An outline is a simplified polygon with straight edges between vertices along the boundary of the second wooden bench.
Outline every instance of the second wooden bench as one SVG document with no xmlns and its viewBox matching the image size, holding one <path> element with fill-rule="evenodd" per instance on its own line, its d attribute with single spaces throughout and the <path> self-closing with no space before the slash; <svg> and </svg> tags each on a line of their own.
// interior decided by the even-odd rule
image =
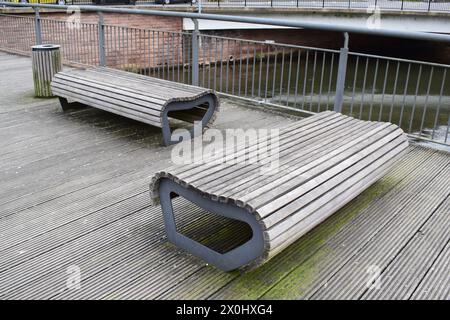
<svg viewBox="0 0 450 320">
<path fill-rule="evenodd" d="M 169 123 L 169 117 L 192 123 L 199 122 L 203 129 L 209 126 L 214 120 L 219 107 L 219 101 L 215 93 L 211 90 L 136 74 L 103 67 L 83 69 L 73 69 L 57 73 L 51 84 L 53 94 L 59 97 L 63 111 L 75 102 L 101 109 L 161 128 L 165 145 L 180 142 L 171 140 L 172 135 Z M 191 127 L 190 138 L 194 136 L 194 131 Z"/>
</svg>

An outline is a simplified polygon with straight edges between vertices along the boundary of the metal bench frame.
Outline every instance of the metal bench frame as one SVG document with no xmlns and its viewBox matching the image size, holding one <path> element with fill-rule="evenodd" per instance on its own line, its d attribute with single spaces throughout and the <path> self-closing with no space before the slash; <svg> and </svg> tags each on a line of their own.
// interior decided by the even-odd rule
<svg viewBox="0 0 450 320">
<path fill-rule="evenodd" d="M 164 177 L 160 182 L 159 190 L 162 209 L 167 237 L 171 242 L 225 271 L 229 271 L 238 268 L 251 262 L 263 254 L 264 248 L 264 240 L 262 231 L 258 221 L 244 209 L 231 204 L 217 202 L 203 197 L 195 191 L 184 188 L 178 184 Z M 178 232 L 176 227 L 171 196 L 174 193 L 186 199 L 198 206 L 212 213 L 247 223 L 252 228 L 252 238 L 243 244 L 227 252 L 222 254 L 205 246 L 198 242 Z"/>
</svg>

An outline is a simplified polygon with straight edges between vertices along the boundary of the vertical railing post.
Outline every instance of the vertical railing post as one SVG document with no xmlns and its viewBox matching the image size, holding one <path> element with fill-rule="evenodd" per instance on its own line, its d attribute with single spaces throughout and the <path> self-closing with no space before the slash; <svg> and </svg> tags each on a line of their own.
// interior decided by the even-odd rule
<svg viewBox="0 0 450 320">
<path fill-rule="evenodd" d="M 326 7 L 325 6 L 325 0 L 322 0 L 322 8 Z"/>
<path fill-rule="evenodd" d="M 336 91 L 334 105 L 334 112 L 342 112 L 343 99 L 345 86 L 346 71 L 347 67 L 348 53 L 348 48 L 349 36 L 346 31 L 344 34 L 345 39 L 344 43 L 344 47 L 340 49 L 339 60 L 336 84 Z"/>
<path fill-rule="evenodd" d="M 35 14 L 35 31 L 36 43 L 37 45 L 41 45 L 42 43 L 41 22 L 38 6 L 34 8 Z"/>
<path fill-rule="evenodd" d="M 197 19 L 192 19 L 192 20 L 194 24 L 194 29 L 192 33 L 192 56 L 191 60 L 192 70 L 192 85 L 197 86 L 198 86 L 199 74 L 199 58 L 198 54 L 199 46 L 199 25 Z"/>
<path fill-rule="evenodd" d="M 430 11 L 431 5 L 431 0 L 429 0 L 428 3 L 428 13 Z"/>
<path fill-rule="evenodd" d="M 99 61 L 99 65 L 102 66 L 106 66 L 105 44 L 104 21 L 103 12 L 98 12 L 98 41 Z"/>
<path fill-rule="evenodd" d="M 401 3 L 401 9 L 403 12 L 404 4 L 404 0 L 402 0 Z"/>
</svg>

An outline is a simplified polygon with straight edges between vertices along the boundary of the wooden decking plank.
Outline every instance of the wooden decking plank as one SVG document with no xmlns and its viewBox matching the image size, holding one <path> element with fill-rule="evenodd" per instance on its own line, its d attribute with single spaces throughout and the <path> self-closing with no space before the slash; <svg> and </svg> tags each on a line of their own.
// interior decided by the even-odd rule
<svg viewBox="0 0 450 320">
<path fill-rule="evenodd" d="M 87 167 L 95 163 L 101 162 L 98 156 L 95 161 L 78 163 L 77 162 L 64 164 L 55 167 L 54 170 L 53 175 L 48 175 L 46 171 L 37 173 L 35 175 L 35 180 L 27 180 L 27 176 L 23 177 L 22 178 L 24 184 L 15 186 L 22 186 L 21 190 L 14 190 L 14 180 L 6 182 L 5 186 L 11 185 L 11 189 L 6 189 L 2 194 L 2 200 L 6 202 L 8 200 L 17 198 L 22 195 L 24 195 L 49 185 L 49 183 L 55 183 L 53 184 L 61 183 L 71 176 L 79 174 Z M 131 145 L 126 145 L 123 147 L 114 148 L 108 152 L 104 152 L 105 155 L 114 158 L 120 157 L 122 152 L 130 152 L 138 150 L 142 148 L 141 146 Z M 102 160 L 106 160 L 109 158 L 105 158 Z"/>
<path fill-rule="evenodd" d="M 240 277 L 231 282 L 209 297 L 215 299 L 256 299 L 269 292 L 268 297 L 275 297 L 288 299 L 298 297 L 295 290 L 305 290 L 301 287 L 313 284 L 321 280 L 315 276 L 314 269 L 305 262 L 311 260 L 318 262 L 326 258 L 325 254 L 329 252 L 327 248 L 328 242 L 337 237 L 342 230 L 353 225 L 358 221 L 364 220 L 367 215 L 395 194 L 415 181 L 415 175 L 414 170 L 418 167 L 427 167 L 426 163 L 435 151 L 424 152 L 424 149 L 413 147 L 411 152 L 406 156 L 382 179 L 316 228 L 311 231 L 271 260 L 267 264 Z M 286 288 L 291 282 L 293 294 Z M 282 290 L 277 294 L 277 282 Z M 330 265 L 334 261 L 330 257 Z M 316 255 L 317 259 L 310 259 Z M 272 287 L 274 291 L 270 292 Z"/>
<path fill-rule="evenodd" d="M 410 298 L 414 300 L 418 299 L 423 300 L 423 299 L 442 300 L 450 300 L 450 280 L 448 275 L 450 268 L 450 241 L 447 241 L 446 245 L 437 259 L 433 264 L 430 269 L 425 276 L 421 281 L 418 287 Z"/>
<path fill-rule="evenodd" d="M 80 180 L 88 185 L 90 178 L 95 176 L 95 175 L 103 170 L 107 173 L 109 169 L 113 175 L 116 170 L 123 171 L 122 164 L 141 166 L 142 161 L 133 160 L 132 161 L 123 155 L 128 155 L 134 159 L 144 159 L 143 161 L 148 161 L 148 153 L 145 149 L 139 148 L 139 149 L 126 153 L 119 157 L 104 159 L 102 157 L 100 162 L 92 162 L 89 166 L 80 168 L 82 171 L 77 171 L 76 175 L 77 179 L 73 181 Z M 38 197 L 39 193 L 46 192 L 52 195 L 56 192 L 56 189 L 63 194 L 66 192 L 70 193 L 70 188 L 71 184 L 69 178 L 66 174 L 63 179 L 69 181 L 60 183 L 67 187 L 62 190 L 58 189 L 58 184 L 53 187 L 48 187 L 39 190 L 35 189 L 33 191 L 33 197 Z M 19 211 L 28 206 L 29 200 L 34 198 L 25 197 L 23 196 L 20 198 L 16 198 L 16 202 L 9 201 L 10 206 L 6 207 L 2 205 L 3 210 L 6 211 L 8 207 L 12 210 L 17 207 Z M 267 118 L 267 114 L 262 113 L 263 118 L 256 117 L 254 124 L 257 125 L 264 125 L 268 123 L 276 125 L 277 121 L 271 121 Z M 160 147 L 158 142 L 158 147 L 155 154 L 161 159 L 168 154 L 170 150 L 163 151 L 166 149 Z M 226 117 L 222 117 L 222 125 L 231 126 L 240 124 L 235 122 L 234 116 L 230 121 L 224 121 Z M 153 164 L 155 171 L 158 167 L 157 162 Z M 19 201 L 19 205 L 15 208 L 14 204 Z M 116 169 L 112 171 L 111 166 L 115 167 Z M 94 163 L 96 165 L 95 170 L 93 167 Z M 79 178 L 80 174 L 83 178 Z M 35 201 L 31 204 L 34 205 Z"/>
<path fill-rule="evenodd" d="M 450 231 L 450 197 L 448 197 L 437 209 L 433 214 L 413 236 L 407 244 L 380 275 L 379 281 L 379 286 L 368 289 L 362 297 L 362 299 L 408 299 L 414 292 L 432 266 L 434 262 L 443 251 L 449 239 Z"/>
<path fill-rule="evenodd" d="M 133 165 L 125 166 L 135 156 L 137 157 L 146 155 L 146 150 L 142 147 L 136 147 L 135 149 L 123 154 L 119 154 L 114 158 L 103 159 L 103 161 L 97 161 L 78 167 L 72 167 L 76 170 L 65 170 L 63 174 L 57 179 L 53 179 L 36 190 L 27 188 L 9 200 L 4 202 L 0 207 L 4 210 L 4 214 L 7 215 L 18 213 L 30 206 L 34 206 L 42 202 L 47 202 L 49 197 L 57 196 L 56 199 L 65 194 L 69 194 L 81 186 L 81 189 L 97 184 L 102 179 L 106 181 L 110 178 L 118 177 L 124 173 L 133 171 L 140 166 L 145 169 L 145 162 L 135 162 Z M 106 190 L 109 187 L 106 185 L 102 187 Z"/>
<path fill-rule="evenodd" d="M 8 178 L 17 180 L 22 176 L 30 173 L 38 168 L 42 170 L 55 166 L 64 161 L 74 160 L 79 162 L 80 167 L 86 161 L 95 157 L 104 152 L 106 157 L 115 150 L 120 149 L 126 152 L 129 147 L 135 147 L 137 143 L 144 144 L 152 141 L 152 137 L 142 137 L 142 134 L 133 129 L 123 129 L 114 132 L 110 135 L 104 136 L 96 141 L 95 136 L 90 144 L 87 138 L 86 141 L 73 141 L 73 144 L 66 147 L 61 146 L 61 151 L 55 152 L 50 151 L 48 152 L 42 151 L 36 152 L 35 157 L 31 158 L 27 158 L 26 162 L 15 163 L 1 169 L 0 176 L 5 182 Z"/>
<path fill-rule="evenodd" d="M 86 279 L 83 283 L 82 290 L 76 292 L 67 290 L 56 297 L 59 298 L 75 298 L 78 296 L 87 296 L 93 298 L 99 298 L 106 295 L 112 295 L 112 293 L 125 285 L 134 281 L 145 275 L 148 271 L 155 272 L 155 276 L 161 276 L 157 270 L 163 271 L 167 269 L 173 270 L 174 265 L 177 266 L 177 272 L 181 272 L 184 266 L 183 261 L 191 265 L 191 268 L 198 268 L 198 260 L 186 255 L 172 246 L 167 246 L 166 242 L 161 240 L 164 233 L 162 222 L 162 218 L 155 208 L 149 208 L 150 212 L 146 213 L 149 219 L 147 226 L 152 225 L 150 232 L 148 231 L 140 236 L 141 243 L 137 245 L 130 244 L 127 253 L 130 255 L 121 257 L 114 254 L 115 248 L 111 246 L 109 254 L 113 256 L 105 261 L 99 259 L 96 265 L 87 260 L 83 268 Z M 202 225 L 206 225 L 207 221 L 201 214 L 202 209 L 194 206 L 181 199 L 175 199 L 175 206 L 180 208 L 181 212 L 179 212 L 181 218 L 180 223 L 192 223 L 195 219 L 204 220 Z M 140 250 L 136 250 L 142 245 L 146 245 Z M 98 272 L 100 267 L 103 272 Z M 117 275 L 111 278 L 111 274 Z"/>
<path fill-rule="evenodd" d="M 6 297 L 12 291 L 24 286 L 28 285 L 34 281 L 56 270 L 58 270 L 67 279 L 66 267 L 72 265 L 72 262 L 78 258 L 86 255 L 110 244 L 122 237 L 128 237 L 133 234 L 125 227 L 131 223 L 142 225 L 147 221 L 143 213 L 139 215 L 130 215 L 118 221 L 106 226 L 98 231 L 89 234 L 78 241 L 73 241 L 69 242 L 58 250 L 43 254 L 25 263 L 13 268 L 0 273 L 0 297 Z"/>
<path fill-rule="evenodd" d="M 86 132 L 86 127 L 92 130 L 91 135 L 91 139 L 98 139 L 98 133 L 101 133 L 105 131 L 113 133 L 122 130 L 130 129 L 125 124 L 102 117 L 102 120 L 88 123 L 83 123 L 81 127 L 76 128 L 71 126 L 67 126 L 67 119 L 60 122 L 64 123 L 60 126 L 51 125 L 52 131 L 51 133 L 50 129 L 47 135 L 44 128 L 44 130 L 37 128 L 37 130 L 41 130 L 39 139 L 36 141 L 22 141 L 22 143 L 13 145 L 9 148 L 5 148 L 5 152 L 0 156 L 4 159 L 18 157 L 17 154 L 23 154 L 25 147 L 29 151 L 39 151 L 42 149 L 46 149 L 54 152 L 59 149 L 54 149 L 48 148 L 49 142 L 51 141 L 57 144 L 59 143 L 61 147 L 71 143 L 71 141 L 78 142 L 88 141 L 89 136 Z M 29 132 L 33 129 L 28 127 L 25 130 Z M 27 152 L 26 155 L 33 155 L 33 152 Z M 45 122 L 46 127 L 50 125 Z M 43 123 L 41 122 L 37 124 L 43 125 Z"/>
<path fill-rule="evenodd" d="M 437 177 L 430 183 L 438 185 L 429 185 L 424 191 L 417 194 L 416 199 L 419 203 L 413 203 L 406 206 L 378 233 L 339 270 L 327 281 L 326 289 L 323 287 L 316 291 L 312 297 L 314 299 L 337 297 L 340 299 L 353 299 L 360 298 L 367 289 L 368 269 L 372 266 L 376 266 L 381 269 L 384 269 L 402 248 L 407 244 L 409 239 L 418 231 L 423 223 L 433 214 L 450 192 L 450 185 L 446 188 L 443 186 L 450 176 L 450 167 L 445 171 L 441 171 L 442 176 Z"/>
<path fill-rule="evenodd" d="M 445 156 L 436 152 L 427 158 L 425 162 L 415 168 L 409 178 L 405 180 L 395 189 L 378 201 L 374 203 L 361 213 L 352 223 L 348 225 L 313 256 L 299 266 L 289 275 L 267 293 L 265 297 L 269 298 L 284 295 L 291 298 L 310 298 L 316 290 L 325 285 L 330 277 L 353 257 L 355 252 L 362 248 L 381 230 L 409 203 L 416 204 L 415 200 L 417 195 L 438 176 L 443 168 L 448 162 Z"/>
</svg>

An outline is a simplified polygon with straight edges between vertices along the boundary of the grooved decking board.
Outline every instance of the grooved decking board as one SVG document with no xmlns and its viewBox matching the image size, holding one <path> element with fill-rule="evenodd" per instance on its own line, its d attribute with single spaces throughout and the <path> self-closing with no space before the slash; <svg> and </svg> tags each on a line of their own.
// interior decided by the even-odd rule
<svg viewBox="0 0 450 320">
<path fill-rule="evenodd" d="M 374 288 L 368 291 L 363 295 L 362 299 L 408 299 L 414 292 L 418 285 L 426 274 L 430 271 L 434 262 L 438 259 L 439 255 L 444 254 L 444 250 L 449 240 L 450 234 L 450 197 L 447 197 L 430 218 L 424 223 L 407 244 L 380 275 L 380 283 L 379 288 Z M 442 295 L 442 298 L 449 298 Z"/>
<path fill-rule="evenodd" d="M 292 283 L 292 289 L 300 292 L 306 286 L 311 285 L 320 280 L 319 275 L 314 273 L 310 262 L 305 262 L 311 260 L 317 263 L 324 263 L 327 254 L 334 252 L 326 248 L 332 240 L 339 235 L 338 230 L 351 227 L 358 220 L 364 221 L 378 205 L 397 194 L 398 190 L 406 185 L 410 185 L 414 180 L 413 172 L 418 167 L 424 166 L 425 162 L 435 151 L 422 152 L 425 150 L 418 148 L 413 148 L 400 163 L 395 166 L 388 174 L 357 198 L 321 224 L 275 258 L 275 262 L 268 261 L 268 265 L 237 278 L 210 296 L 213 299 L 256 299 L 268 292 L 280 282 L 280 287 L 285 291 L 278 296 L 288 298 L 295 295 L 289 291 L 289 283 Z M 333 257 L 330 257 L 330 264 L 334 262 Z M 318 259 L 310 258 L 317 255 Z"/>
<path fill-rule="evenodd" d="M 437 152 L 433 154 L 429 153 L 424 162 L 413 169 L 410 175 L 404 180 L 391 192 L 378 201 L 375 201 L 320 250 L 298 267 L 288 276 L 266 293 L 263 297 L 274 298 L 284 296 L 292 298 L 312 298 L 319 289 L 326 299 L 332 277 L 344 267 L 353 266 L 355 253 L 368 246 L 372 246 L 372 242 L 378 233 L 389 227 L 392 221 L 406 205 L 415 206 L 421 204 L 417 196 L 420 192 L 424 195 L 431 190 L 425 188 L 432 185 L 433 179 L 438 177 L 442 170 L 449 163 L 448 156 Z M 367 275 L 365 268 L 359 274 L 360 278 L 354 283 L 355 276 L 344 277 L 340 284 L 350 290 L 351 298 L 359 298 L 359 292 L 355 289 L 352 293 L 353 285 L 366 285 Z M 384 248 L 391 244 L 389 237 L 384 238 L 374 246 L 377 247 L 376 253 L 385 254 Z M 396 230 L 390 230 L 389 236 L 396 236 Z M 362 259 L 361 264 L 367 262 Z"/>
<path fill-rule="evenodd" d="M 430 187 L 444 171 L 449 155 L 422 147 L 411 146 L 402 160 L 380 180 L 354 200 L 259 269 L 246 274 L 221 272 L 166 242 L 160 207 L 149 207 L 148 176 L 166 166 L 172 149 L 159 145 L 160 133 L 156 129 L 98 110 L 87 108 L 62 114 L 55 99 L 37 100 L 32 97 L 31 63 L 28 59 L 0 53 L 0 85 L 6 89 L 1 98 L 0 121 L 0 151 L 0 176 L 4 184 L 0 186 L 0 299 L 123 298 L 189 299 L 202 298 L 258 298 L 263 297 L 286 298 L 310 297 L 319 289 L 323 280 L 332 277 L 332 265 L 344 266 L 353 258 L 355 248 L 362 252 L 371 246 L 371 233 L 364 237 L 368 225 L 378 225 L 376 233 L 385 235 L 372 244 L 374 249 L 388 245 L 394 235 L 388 227 L 389 215 L 383 208 L 392 208 L 399 213 L 406 206 L 421 208 L 419 201 L 430 193 L 436 206 L 432 214 L 418 215 L 412 211 L 408 217 L 412 217 L 418 227 L 404 229 L 399 240 L 406 244 L 387 263 L 386 276 L 399 274 L 412 264 L 419 266 L 411 298 L 448 299 L 448 279 L 449 243 L 444 241 L 446 203 L 443 186 L 440 191 Z M 222 99 L 223 111 L 216 121 L 216 128 L 257 128 L 284 127 L 292 123 L 294 119 L 243 107 L 236 102 Z M 200 209 L 181 199 L 175 199 L 175 208 L 184 229 L 197 233 L 207 241 L 216 243 L 221 239 L 217 227 L 227 231 L 228 225 L 212 218 L 203 217 Z M 81 268 L 81 290 L 71 290 L 66 287 L 67 267 L 75 265 Z M 396 286 L 405 281 L 405 275 L 396 278 L 384 294 L 388 296 L 412 291 Z M 427 246 L 434 248 L 419 259 L 412 254 L 415 250 L 426 250 Z M 426 232 L 418 239 L 418 230 L 427 230 L 440 225 L 431 233 Z M 355 247 L 347 244 L 358 239 L 366 244 Z M 15 64 L 15 68 L 4 71 L 2 63 Z M 341 284 L 351 283 L 352 277 L 343 277 Z M 356 285 L 363 279 L 357 278 Z"/>
<path fill-rule="evenodd" d="M 445 247 L 440 254 L 437 260 L 433 264 L 423 279 L 422 278 L 419 286 L 418 286 L 413 294 L 409 299 L 418 299 L 422 300 L 426 299 L 441 300 L 450 300 L 450 280 L 449 276 L 450 268 L 450 241 L 448 239 Z"/>
</svg>

